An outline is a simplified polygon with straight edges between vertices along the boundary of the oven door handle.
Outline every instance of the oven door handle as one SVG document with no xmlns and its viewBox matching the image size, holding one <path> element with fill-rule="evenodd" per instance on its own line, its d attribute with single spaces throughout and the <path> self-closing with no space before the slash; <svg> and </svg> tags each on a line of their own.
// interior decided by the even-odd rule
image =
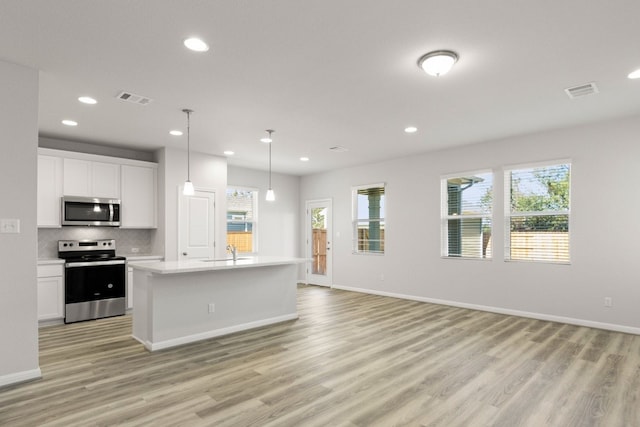
<svg viewBox="0 0 640 427">
<path fill-rule="evenodd" d="M 127 262 L 124 260 L 115 260 L 111 261 L 107 261 L 85 262 L 80 262 L 66 263 L 64 268 L 87 267 L 96 266 L 119 265 L 123 265 Z"/>
</svg>

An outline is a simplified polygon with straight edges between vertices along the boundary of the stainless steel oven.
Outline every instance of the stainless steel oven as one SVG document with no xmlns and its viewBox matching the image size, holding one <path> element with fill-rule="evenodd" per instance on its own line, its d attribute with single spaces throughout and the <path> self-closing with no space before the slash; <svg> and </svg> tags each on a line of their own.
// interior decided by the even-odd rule
<svg viewBox="0 0 640 427">
<path fill-rule="evenodd" d="M 116 256 L 115 240 L 91 240 L 77 241 L 65 240 L 58 242 L 58 257 L 65 259 L 65 323 L 115 316 L 125 314 L 126 308 L 126 258 Z"/>
</svg>

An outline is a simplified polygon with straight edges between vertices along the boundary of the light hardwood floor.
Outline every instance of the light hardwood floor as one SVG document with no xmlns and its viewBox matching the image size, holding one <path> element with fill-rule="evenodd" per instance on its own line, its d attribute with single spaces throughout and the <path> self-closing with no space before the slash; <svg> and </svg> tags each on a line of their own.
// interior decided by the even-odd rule
<svg viewBox="0 0 640 427">
<path fill-rule="evenodd" d="M 640 426 L 640 336 L 309 286 L 299 286 L 299 320 L 149 354 L 130 336 L 132 319 L 128 316 L 40 329 L 40 364 L 44 379 L 0 389 L 0 426 L 150 426 L 383 426 L 404 425 L 445 426 Z"/>
</svg>

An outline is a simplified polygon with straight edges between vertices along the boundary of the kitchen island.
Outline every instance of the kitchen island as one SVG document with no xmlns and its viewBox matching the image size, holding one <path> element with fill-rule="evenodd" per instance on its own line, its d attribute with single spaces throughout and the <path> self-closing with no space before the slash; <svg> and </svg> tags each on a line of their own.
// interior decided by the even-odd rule
<svg viewBox="0 0 640 427">
<path fill-rule="evenodd" d="M 214 260 L 209 259 L 181 261 L 128 263 L 133 270 L 133 337 L 144 345 L 147 350 L 152 351 L 163 349 L 297 318 L 296 298 L 298 267 L 306 259 L 283 257 L 261 257 Z"/>
</svg>

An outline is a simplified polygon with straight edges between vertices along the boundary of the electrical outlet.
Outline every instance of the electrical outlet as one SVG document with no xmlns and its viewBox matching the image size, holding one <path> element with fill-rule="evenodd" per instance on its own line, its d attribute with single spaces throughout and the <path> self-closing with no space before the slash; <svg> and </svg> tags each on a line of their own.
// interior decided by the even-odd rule
<svg viewBox="0 0 640 427">
<path fill-rule="evenodd" d="M 140 249 L 136 247 L 132 247 L 131 249 L 131 253 L 139 253 L 139 251 Z"/>
<path fill-rule="evenodd" d="M 215 304 L 213 303 L 209 303 L 208 306 L 208 312 L 210 313 L 214 313 L 215 311 Z"/>
<path fill-rule="evenodd" d="M 612 307 L 612 298 L 610 297 L 605 297 L 604 300 L 604 306 L 607 307 Z"/>
<path fill-rule="evenodd" d="M 20 233 L 20 220 L 18 219 L 0 219 L 0 233 Z"/>
<path fill-rule="evenodd" d="M 384 274 L 380 274 L 380 281 L 384 281 Z"/>
</svg>

